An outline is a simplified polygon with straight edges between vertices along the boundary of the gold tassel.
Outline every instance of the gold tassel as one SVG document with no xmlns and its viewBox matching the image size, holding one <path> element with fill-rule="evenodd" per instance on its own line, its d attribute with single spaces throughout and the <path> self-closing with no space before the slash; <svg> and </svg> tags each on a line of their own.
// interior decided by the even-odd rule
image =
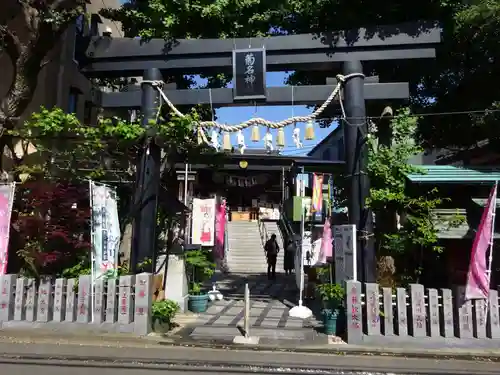
<svg viewBox="0 0 500 375">
<path fill-rule="evenodd" d="M 252 130 L 252 134 L 251 138 L 252 142 L 259 142 L 260 140 L 260 132 L 259 127 L 257 124 L 253 126 Z"/>
<path fill-rule="evenodd" d="M 231 151 L 232 148 L 230 134 L 229 132 L 224 132 L 223 139 L 223 149 L 226 151 Z"/>
<path fill-rule="evenodd" d="M 198 143 L 200 146 L 203 142 L 202 131 L 203 131 L 201 127 L 199 127 L 197 133 Z"/>
<path fill-rule="evenodd" d="M 305 139 L 308 140 L 314 140 L 314 124 L 312 120 L 309 120 L 307 123 L 305 131 Z"/>
<path fill-rule="evenodd" d="M 279 147 L 284 147 L 285 145 L 285 137 L 284 130 L 283 128 L 279 128 L 278 131 L 276 145 Z"/>
</svg>

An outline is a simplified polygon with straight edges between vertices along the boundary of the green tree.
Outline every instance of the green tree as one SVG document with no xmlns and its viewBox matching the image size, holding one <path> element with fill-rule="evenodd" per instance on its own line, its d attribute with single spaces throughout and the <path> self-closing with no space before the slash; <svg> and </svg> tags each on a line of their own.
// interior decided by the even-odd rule
<svg viewBox="0 0 500 375">
<path fill-rule="evenodd" d="M 117 118 L 101 119 L 93 126 L 88 126 L 81 123 L 75 115 L 66 113 L 61 108 L 47 109 L 42 107 L 40 112 L 33 113 L 31 117 L 22 128 L 8 131 L 8 135 L 19 139 L 26 150 L 31 144 L 38 151 L 39 157 L 32 163 L 19 165 L 16 172 L 28 175 L 32 178 L 76 180 L 101 179 L 121 180 L 125 175 L 127 179 L 133 179 L 140 149 L 146 146 L 150 141 L 161 145 L 165 163 L 169 160 L 169 165 L 178 160 L 184 160 L 189 157 L 195 158 L 199 153 L 211 151 L 203 145 L 199 145 L 195 133 L 194 125 L 199 117 L 195 111 L 183 117 L 172 115 L 166 120 L 160 116 L 158 123 L 151 123 L 148 131 L 155 134 L 153 138 L 139 122 L 127 122 Z"/>
<path fill-rule="evenodd" d="M 18 119 L 23 113 L 31 101 L 37 86 L 38 76 L 43 67 L 49 62 L 48 55 L 68 28 L 80 15 L 84 14 L 88 0 L 4 0 L 2 4 L 2 14 L 0 18 L 0 46 L 3 52 L 8 56 L 13 68 L 13 72 L 9 89 L 0 99 L 0 129 L 12 129 L 16 126 Z"/>
<path fill-rule="evenodd" d="M 120 225 L 122 234 L 136 215 L 138 207 L 133 200 L 135 196 L 136 166 L 143 149 L 151 142 L 157 142 L 162 147 L 162 186 L 168 185 L 169 181 L 176 181 L 174 163 L 188 160 L 195 163 L 199 161 L 198 157 L 215 157 L 210 149 L 199 143 L 193 129 L 198 117 L 195 111 L 183 117 L 169 116 L 168 121 L 160 115 L 158 123 L 152 123 L 149 130 L 156 135 L 151 137 L 141 124 L 136 122 L 132 123 L 116 119 L 101 119 L 93 126 L 82 125 L 74 114 L 68 114 L 58 108 L 51 109 L 41 108 L 40 112 L 34 113 L 22 128 L 7 131 L 7 135 L 21 142 L 26 151 L 36 149 L 36 153 L 17 166 L 15 172 L 25 184 L 20 187 L 22 193 L 18 198 L 23 201 L 18 206 L 23 209 L 19 216 L 25 216 L 21 222 L 34 221 L 41 227 L 47 227 L 49 233 L 54 227 L 54 222 L 47 222 L 50 212 L 58 212 L 49 205 L 63 202 L 70 207 L 76 198 L 66 197 L 61 194 L 49 201 L 33 197 L 33 186 L 45 193 L 44 197 L 54 197 L 45 186 L 54 187 L 59 191 L 61 186 L 68 187 L 61 192 L 78 190 L 77 198 L 86 206 L 88 202 L 86 196 L 88 179 L 110 183 L 116 186 L 119 197 Z M 24 262 L 24 268 L 35 270 L 41 267 L 35 260 L 45 261 L 41 255 L 46 251 L 48 234 L 43 231 L 35 231 L 30 241 L 17 254 Z M 88 252 L 84 252 L 73 270 L 86 271 L 89 263 Z M 69 259 L 74 259 L 74 254 L 70 254 Z M 70 220 L 66 220 L 66 224 L 72 224 Z M 76 248 L 83 247 L 81 242 Z M 127 245 L 123 251 L 128 252 Z"/>
<path fill-rule="evenodd" d="M 498 90 L 488 88 L 500 75 L 499 63 L 500 49 L 497 42 L 500 17 L 500 0 L 455 1 L 443 0 L 425 0 L 417 3 L 395 0 L 385 2 L 369 1 L 324 0 L 319 2 L 295 1 L 295 16 L 288 18 L 294 22 L 284 26 L 290 33 L 323 32 L 361 27 L 367 27 L 377 31 L 377 25 L 389 25 L 422 20 L 437 20 L 442 28 L 442 43 L 438 45 L 436 58 L 427 60 L 424 65 L 418 59 L 393 63 L 365 62 L 365 73 L 373 73 L 380 76 L 381 81 L 409 81 L 411 90 L 411 112 L 427 115 L 419 118 L 417 136 L 422 145 L 427 148 L 446 148 L 452 150 L 475 147 L 479 142 L 489 138 L 495 146 L 500 134 L 496 124 L 498 120 Z M 324 82 L 325 74 L 317 73 L 296 72 L 290 79 L 291 83 L 298 84 L 312 82 Z M 421 22 L 410 33 L 416 34 L 426 28 L 426 24 Z M 368 115 L 377 116 L 381 109 L 368 106 Z M 351 34 L 353 40 L 360 36 Z"/>
<path fill-rule="evenodd" d="M 434 210 L 443 204 L 447 199 L 440 196 L 437 188 L 426 189 L 409 185 L 407 177 L 410 174 L 426 173 L 422 168 L 409 164 L 410 159 L 424 151 L 415 141 L 419 117 L 410 115 L 409 108 L 399 110 L 390 122 L 389 129 L 375 129 L 369 136 L 368 140 L 370 148 L 368 169 L 371 183 L 370 197 L 368 203 L 377 217 L 375 232 L 379 264 L 379 276 L 386 285 L 396 282 L 418 282 L 423 260 L 428 251 L 441 253 L 443 249 L 438 243 L 438 231 L 436 224 L 445 220 L 437 216 Z M 458 224 L 464 219 L 458 216 L 447 220 L 448 227 Z M 396 281 L 390 274 L 396 270 Z M 395 262 L 393 267 L 387 265 L 391 262 Z M 389 268 L 394 268 L 390 273 Z"/>
</svg>

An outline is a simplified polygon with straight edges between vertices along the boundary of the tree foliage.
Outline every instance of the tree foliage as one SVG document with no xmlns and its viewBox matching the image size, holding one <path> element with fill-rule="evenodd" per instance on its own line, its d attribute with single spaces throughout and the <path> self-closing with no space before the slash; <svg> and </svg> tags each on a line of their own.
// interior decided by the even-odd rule
<svg viewBox="0 0 500 375">
<path fill-rule="evenodd" d="M 90 215 L 87 188 L 87 184 L 74 184 L 67 181 L 52 182 L 48 181 L 36 181 L 23 184 L 18 186 L 14 208 L 12 224 L 13 228 L 11 246 L 15 248 L 18 262 L 14 261 L 9 263 L 17 264 L 21 273 L 27 276 L 38 278 L 43 275 L 50 275 L 61 276 L 64 269 L 75 264 L 85 264 L 89 267 L 88 256 L 90 248 L 90 240 L 88 224 Z M 18 271 L 11 268 L 11 272 Z"/>
<path fill-rule="evenodd" d="M 31 101 L 36 88 L 40 71 L 50 60 L 47 59 L 50 52 L 70 25 L 75 21 L 78 16 L 84 13 L 88 0 L 6 0 L 4 7 L 4 12 L 0 18 L 0 45 L 11 61 L 13 72 L 9 89 L 0 101 L 0 129 L 4 128 L 11 129 L 16 125 L 18 119 Z"/>
<path fill-rule="evenodd" d="M 147 129 L 137 122 L 128 122 L 118 119 L 102 119 L 94 126 L 83 125 L 74 114 L 69 114 L 58 108 L 51 109 L 41 108 L 40 112 L 34 113 L 22 128 L 8 131 L 8 135 L 20 140 L 26 149 L 36 150 L 35 157 L 26 156 L 25 162 L 16 167 L 16 171 L 26 182 L 18 187 L 14 225 L 19 239 L 15 246 L 21 263 L 20 267 L 25 274 L 38 277 L 43 274 L 66 275 L 87 272 L 89 268 L 89 210 L 88 179 L 118 184 L 123 199 L 119 201 L 121 227 L 133 219 L 137 208 L 133 200 L 135 175 L 138 158 L 151 141 L 161 144 L 164 157 L 162 172 L 167 175 L 164 180 L 177 180 L 168 175 L 176 161 L 193 160 L 199 155 L 207 156 L 210 151 L 204 145 L 198 145 L 193 126 L 199 116 L 195 111 L 184 117 L 170 116 L 167 122 L 161 115 L 157 124 L 152 122 Z"/>
<path fill-rule="evenodd" d="M 26 151 L 31 144 L 40 156 L 36 161 L 19 165 L 17 171 L 33 178 L 81 180 L 94 179 L 121 179 L 124 175 L 133 178 L 139 152 L 151 142 L 161 143 L 165 159 L 169 158 L 173 161 L 193 157 L 198 153 L 208 151 L 203 145 L 198 145 L 193 125 L 198 117 L 194 110 L 191 115 L 183 117 L 171 116 L 168 121 L 162 118 L 156 123 L 152 122 L 147 129 L 138 122 L 129 122 L 116 118 L 101 118 L 95 126 L 88 126 L 81 123 L 75 115 L 66 113 L 61 108 L 47 109 L 42 107 L 40 111 L 33 114 L 22 128 L 11 130 L 6 133 L 22 142 Z"/>
<path fill-rule="evenodd" d="M 418 117 L 410 115 L 409 109 L 405 108 L 399 111 L 390 122 L 390 137 L 384 140 L 380 135 L 387 129 L 379 129 L 368 138 L 370 148 L 368 169 L 371 185 L 370 196 L 368 203 L 376 215 L 375 235 L 377 240 L 379 257 L 390 256 L 403 261 L 398 263 L 397 275 L 404 275 L 408 280 L 417 281 L 425 252 L 429 251 L 440 252 L 444 249 L 438 243 L 438 236 L 439 230 L 445 230 L 461 223 L 464 218 L 457 215 L 450 218 L 439 217 L 435 211 L 448 199 L 441 196 L 437 188 L 426 189 L 420 186 L 413 186 L 408 183 L 408 174 L 425 174 L 424 170 L 420 167 L 410 164 L 410 159 L 425 150 L 415 142 L 418 121 Z"/>
<path fill-rule="evenodd" d="M 389 63 L 365 63 L 365 73 L 377 73 L 383 81 L 410 81 L 412 93 L 412 111 L 418 113 L 440 113 L 461 112 L 453 115 L 424 116 L 419 119 L 418 133 L 425 147 L 472 147 L 485 138 L 496 140 L 499 136 L 496 124 L 498 115 L 496 90 L 484 90 L 499 75 L 497 42 L 500 2 L 496 0 L 455 1 L 443 0 L 424 0 L 417 3 L 397 0 L 383 2 L 372 0 L 324 0 L 312 2 L 303 0 L 227 0 L 182 2 L 167 0 L 128 0 L 119 10 L 105 9 L 100 14 L 122 23 L 126 36 L 157 37 L 174 42 L 180 38 L 212 38 L 253 37 L 259 35 L 306 33 L 311 32 L 319 33 L 368 26 L 368 38 L 382 26 L 418 21 L 413 28 L 404 31 L 416 35 L 432 25 L 421 20 L 440 22 L 443 30 L 443 41 L 437 48 L 437 58 L 426 62 L 425 67 L 417 60 Z M 3 98 L 0 108 L 0 125 L 12 127 L 31 99 L 36 85 L 36 77 L 45 63 L 49 52 L 72 21 L 84 11 L 85 0 L 9 0 L 8 10 L 0 18 L 0 37 L 3 49 L 11 59 L 15 72 L 10 90 Z M 296 83 L 324 82 L 324 78 L 339 72 L 296 72 L 290 81 Z M 225 85 L 228 77 L 218 75 L 208 78 L 211 87 Z M 28 33 L 15 29 L 13 19 L 21 20 L 21 29 L 28 29 Z M 190 86 L 194 81 L 175 77 L 176 82 Z M 383 30 L 386 35 L 395 34 L 401 30 L 396 27 Z M 348 38 L 353 41 L 361 36 L 349 33 Z"/>
</svg>

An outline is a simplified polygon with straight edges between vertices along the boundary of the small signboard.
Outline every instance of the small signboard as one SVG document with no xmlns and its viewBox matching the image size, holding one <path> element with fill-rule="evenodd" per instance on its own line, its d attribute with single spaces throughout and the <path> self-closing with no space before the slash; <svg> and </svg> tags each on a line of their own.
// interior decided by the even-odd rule
<svg viewBox="0 0 500 375">
<path fill-rule="evenodd" d="M 266 98 L 266 56 L 264 48 L 256 48 L 254 49 L 241 49 L 233 51 L 233 90 L 234 100 L 261 100 Z"/>
<path fill-rule="evenodd" d="M 334 249 L 335 275 L 335 282 L 344 285 L 345 281 L 352 280 L 357 281 L 356 237 L 356 229 L 355 225 L 333 225 Z"/>
</svg>

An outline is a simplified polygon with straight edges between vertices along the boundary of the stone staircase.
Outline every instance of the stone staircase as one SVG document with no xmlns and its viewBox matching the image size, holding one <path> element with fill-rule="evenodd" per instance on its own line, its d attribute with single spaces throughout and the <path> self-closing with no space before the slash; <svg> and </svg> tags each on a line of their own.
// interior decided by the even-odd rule
<svg viewBox="0 0 500 375">
<path fill-rule="evenodd" d="M 230 273 L 235 274 L 265 274 L 267 271 L 267 265 L 260 233 L 258 222 L 230 221 L 228 225 L 229 251 L 227 255 L 227 266 Z M 283 246 L 280 232 L 275 222 L 267 222 L 263 224 L 264 232 L 267 233 L 267 239 L 271 234 L 276 233 L 280 250 L 277 265 L 277 272 L 283 272 L 283 254 L 282 252 Z"/>
<path fill-rule="evenodd" d="M 278 255 L 277 265 L 276 268 L 277 272 L 284 272 L 283 263 L 284 265 L 284 245 L 282 235 L 277 223 L 278 222 L 272 221 L 265 221 L 260 224 L 264 226 L 264 232 L 267 237 L 267 239 L 271 237 L 272 234 L 276 234 L 280 252 Z"/>
</svg>

